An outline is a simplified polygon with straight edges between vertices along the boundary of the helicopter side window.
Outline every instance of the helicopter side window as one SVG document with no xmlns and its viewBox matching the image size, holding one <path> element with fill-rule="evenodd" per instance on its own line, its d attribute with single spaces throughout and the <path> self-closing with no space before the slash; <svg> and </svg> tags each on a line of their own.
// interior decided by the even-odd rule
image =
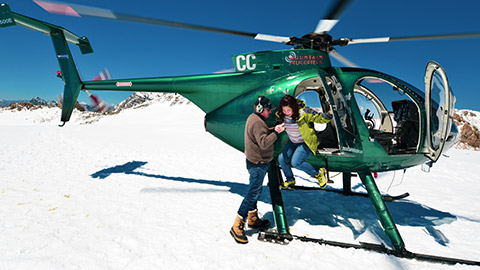
<svg viewBox="0 0 480 270">
<path fill-rule="evenodd" d="M 442 130 L 443 128 L 443 115 L 444 109 L 441 104 L 445 104 L 445 100 L 444 93 L 446 88 L 439 72 L 435 72 L 432 78 L 432 86 L 431 90 L 432 102 L 430 116 L 431 114 L 431 134 L 430 134 L 432 142 L 432 146 L 436 151 L 440 147 Z"/>
<path fill-rule="evenodd" d="M 368 77 L 360 79 L 356 84 L 354 90 L 356 100 L 370 134 L 370 137 L 376 140 L 384 149 L 388 154 L 399 154 L 416 153 L 419 140 L 419 116 L 418 107 L 402 88 L 388 81 L 378 78 Z"/>
</svg>

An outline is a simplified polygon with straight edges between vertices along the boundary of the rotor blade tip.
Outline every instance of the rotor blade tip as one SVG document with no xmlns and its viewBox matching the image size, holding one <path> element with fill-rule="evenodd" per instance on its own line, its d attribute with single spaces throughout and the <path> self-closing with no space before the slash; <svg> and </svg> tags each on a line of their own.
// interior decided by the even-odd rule
<svg viewBox="0 0 480 270">
<path fill-rule="evenodd" d="M 71 16 L 77 17 L 81 17 L 73 8 L 65 4 L 59 3 L 49 2 L 37 0 L 33 0 L 33 1 L 48 12 L 56 14 Z"/>
<path fill-rule="evenodd" d="M 338 20 L 334 19 L 322 19 L 324 20 L 320 20 L 314 32 L 318 34 L 320 34 L 325 33 L 329 31 L 337 24 Z"/>
<path fill-rule="evenodd" d="M 277 36 L 262 34 L 259 34 L 255 35 L 254 39 L 259 40 L 269 41 L 282 43 L 286 43 L 290 41 L 290 38 L 286 37 Z"/>
</svg>

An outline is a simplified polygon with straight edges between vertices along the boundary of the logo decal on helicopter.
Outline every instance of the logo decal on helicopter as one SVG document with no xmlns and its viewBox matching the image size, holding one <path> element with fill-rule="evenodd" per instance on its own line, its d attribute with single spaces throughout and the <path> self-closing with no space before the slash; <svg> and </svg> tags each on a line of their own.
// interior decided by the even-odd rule
<svg viewBox="0 0 480 270">
<path fill-rule="evenodd" d="M 116 82 L 116 86 L 119 87 L 130 87 L 132 86 L 132 82 Z"/>
<path fill-rule="evenodd" d="M 355 148 L 347 147 L 343 147 L 342 150 L 346 152 L 356 153 L 359 154 L 363 154 L 363 150 L 360 150 Z"/>
<path fill-rule="evenodd" d="M 288 56 L 285 56 L 285 60 L 288 64 L 289 63 L 295 59 L 296 57 L 296 53 L 292 51 Z"/>
<path fill-rule="evenodd" d="M 244 55 L 238 55 L 236 58 L 236 66 L 238 71 L 253 70 L 255 70 L 256 66 L 256 64 L 252 63 L 256 58 L 257 57 L 253 54 L 247 54 L 246 56 Z"/>
<path fill-rule="evenodd" d="M 14 23 L 13 22 L 12 18 L 9 18 L 5 19 L 1 19 L 0 22 L 1 25 L 10 24 Z"/>
<path fill-rule="evenodd" d="M 284 60 L 291 65 L 320 65 L 322 64 L 323 56 L 319 55 L 297 55 L 295 52 L 291 51 L 289 55 L 285 56 Z"/>
</svg>

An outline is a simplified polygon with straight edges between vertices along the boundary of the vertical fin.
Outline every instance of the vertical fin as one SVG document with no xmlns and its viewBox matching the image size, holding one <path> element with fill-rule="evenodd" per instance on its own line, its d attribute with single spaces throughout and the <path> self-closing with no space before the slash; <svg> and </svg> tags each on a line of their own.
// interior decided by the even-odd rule
<svg viewBox="0 0 480 270">
<path fill-rule="evenodd" d="M 74 108 L 80 91 L 82 87 L 82 82 L 79 75 L 72 57 L 68 44 L 62 31 L 56 31 L 51 33 L 51 36 L 55 51 L 56 55 L 62 74 L 62 78 L 65 85 L 64 89 L 62 110 L 61 119 L 62 122 L 66 122 L 70 120 L 71 115 Z"/>
<path fill-rule="evenodd" d="M 11 11 L 9 5 L 5 3 L 1 3 L 0 6 L 0 27 L 2 27 L 2 28 L 16 25 L 15 20 L 13 19 Z"/>
</svg>

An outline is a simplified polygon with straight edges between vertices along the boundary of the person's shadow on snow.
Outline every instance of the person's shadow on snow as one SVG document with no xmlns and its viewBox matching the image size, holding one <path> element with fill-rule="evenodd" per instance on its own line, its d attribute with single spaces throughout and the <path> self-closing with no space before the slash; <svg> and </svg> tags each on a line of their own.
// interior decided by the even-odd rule
<svg viewBox="0 0 480 270">
<path fill-rule="evenodd" d="M 287 223 L 291 226 L 300 220 L 307 222 L 312 225 L 326 225 L 332 227 L 345 226 L 350 229 L 356 238 L 368 230 L 372 232 L 386 244 L 390 246 L 390 241 L 385 234 L 369 198 L 353 196 L 346 196 L 331 192 L 323 192 L 316 190 L 297 190 L 293 191 L 282 191 L 285 212 L 287 216 Z M 397 225 L 424 227 L 426 232 L 433 237 L 436 242 L 444 246 L 449 243 L 448 238 L 436 227 L 440 225 L 455 222 L 457 216 L 419 204 L 413 201 L 402 199 L 403 200 L 386 203 L 394 220 Z M 91 174 L 92 178 L 104 179 L 116 173 L 136 175 L 158 179 L 188 183 L 196 183 L 230 188 L 229 190 L 217 189 L 204 189 L 192 188 L 191 192 L 209 192 L 213 191 L 233 193 L 243 197 L 246 193 L 248 188 L 247 184 L 225 181 L 187 178 L 145 173 L 137 170 L 148 162 L 132 161 L 127 163 L 107 168 Z M 260 201 L 271 204 L 268 187 L 264 185 Z M 169 192 L 167 187 L 144 188 L 140 192 Z M 263 216 L 274 221 L 272 210 Z"/>
</svg>

